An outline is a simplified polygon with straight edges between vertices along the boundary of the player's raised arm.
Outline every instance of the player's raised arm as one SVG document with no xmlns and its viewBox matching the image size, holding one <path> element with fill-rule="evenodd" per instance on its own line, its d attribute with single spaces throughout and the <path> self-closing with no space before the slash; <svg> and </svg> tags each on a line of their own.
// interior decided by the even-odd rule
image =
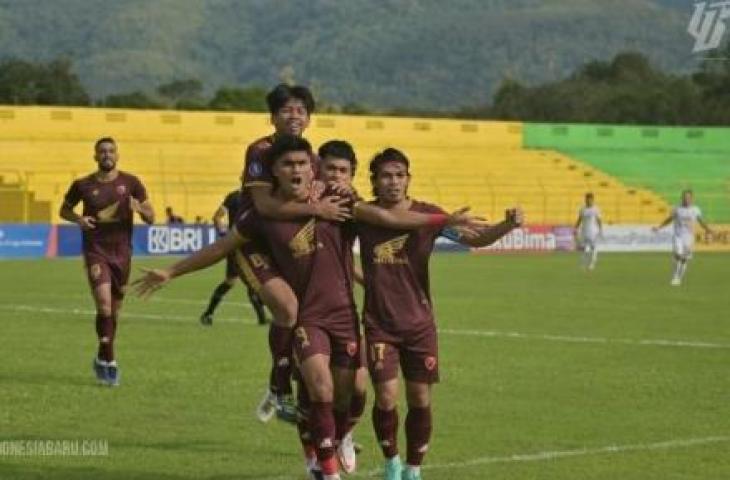
<svg viewBox="0 0 730 480">
<path fill-rule="evenodd" d="M 234 228 L 224 237 L 168 267 L 163 269 L 142 269 L 144 275 L 132 282 L 138 296 L 146 298 L 174 278 L 206 268 L 218 262 L 231 252 L 243 245 L 245 240 Z"/>
<path fill-rule="evenodd" d="M 508 209 L 505 213 L 505 220 L 500 223 L 477 231 L 460 229 L 455 230 L 460 234 L 456 240 L 463 244 L 477 248 L 488 246 L 494 243 L 515 228 L 522 225 L 524 220 L 524 214 L 520 208 Z"/>
<path fill-rule="evenodd" d="M 258 185 L 248 187 L 252 197 L 256 210 L 264 216 L 279 220 L 289 220 L 311 216 L 316 216 L 325 220 L 336 221 L 343 221 L 351 217 L 346 204 L 349 200 L 331 196 L 326 197 L 312 203 L 303 203 L 291 201 L 285 201 L 273 196 L 271 186 Z"/>
<path fill-rule="evenodd" d="M 353 213 L 355 220 L 387 228 L 411 230 L 427 227 L 438 229 L 448 226 L 461 226 L 475 228 L 480 228 L 487 225 L 482 218 L 468 215 L 469 207 L 464 207 L 451 214 L 435 213 L 424 213 L 403 209 L 388 209 L 364 202 L 357 202 L 353 208 Z"/>
</svg>

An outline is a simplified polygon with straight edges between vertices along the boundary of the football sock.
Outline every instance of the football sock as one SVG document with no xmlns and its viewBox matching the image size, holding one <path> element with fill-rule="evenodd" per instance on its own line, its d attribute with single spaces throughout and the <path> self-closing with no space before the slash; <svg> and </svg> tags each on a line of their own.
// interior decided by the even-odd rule
<svg viewBox="0 0 730 480">
<path fill-rule="evenodd" d="M 323 474 L 328 475 L 337 474 L 338 470 L 337 462 L 334 456 L 335 434 L 335 423 L 332 406 L 332 402 L 322 402 L 312 401 L 310 407 L 310 430 L 319 463 L 322 469 Z"/>
<path fill-rule="evenodd" d="M 213 313 L 222 299 L 226 294 L 233 286 L 224 281 L 216 287 L 210 299 L 209 304 L 205 312 L 206 315 L 214 314 Z"/>
<path fill-rule="evenodd" d="M 96 331 L 99 342 L 97 355 L 98 359 L 108 362 L 114 361 L 114 351 L 113 344 L 115 331 L 116 315 L 105 315 L 96 313 Z"/>
<path fill-rule="evenodd" d="M 398 425 L 398 413 L 396 408 L 389 410 L 381 410 L 377 405 L 373 405 L 372 417 L 373 425 L 379 443 L 385 457 L 389 459 L 398 455 L 397 435 Z"/>
<path fill-rule="evenodd" d="M 367 393 L 365 392 L 360 393 L 354 392 L 351 397 L 349 420 L 347 429 L 345 433 L 350 432 L 359 421 L 364 411 L 366 403 Z"/>
<path fill-rule="evenodd" d="M 418 466 L 422 464 L 423 458 L 427 451 L 432 429 L 431 407 L 409 407 L 407 416 L 405 422 L 405 427 L 407 443 L 407 464 L 413 466 Z"/>
<path fill-rule="evenodd" d="M 292 366 L 292 347 L 293 329 L 289 327 L 282 327 L 272 323 L 269 330 L 269 346 L 272 357 L 272 372 L 270 376 L 270 390 L 278 395 L 290 395 L 292 392 L 291 380 Z"/>
</svg>

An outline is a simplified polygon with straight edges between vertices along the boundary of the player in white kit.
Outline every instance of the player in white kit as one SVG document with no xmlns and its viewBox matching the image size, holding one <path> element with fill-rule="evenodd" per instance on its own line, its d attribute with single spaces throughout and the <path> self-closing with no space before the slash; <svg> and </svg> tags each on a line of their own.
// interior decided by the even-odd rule
<svg viewBox="0 0 730 480">
<path fill-rule="evenodd" d="M 654 232 L 673 222 L 673 253 L 675 261 L 675 267 L 673 276 L 670 284 L 674 286 L 679 286 L 686 271 L 688 262 L 692 256 L 692 250 L 694 243 L 694 225 L 695 221 L 700 224 L 708 234 L 712 234 L 710 227 L 703 221 L 701 211 L 697 206 L 693 205 L 693 194 L 691 190 L 686 190 L 682 192 L 680 205 L 673 208 L 669 217 L 659 226 L 654 228 Z"/>
<path fill-rule="evenodd" d="M 585 205 L 579 210 L 578 217 L 575 227 L 575 235 L 578 247 L 582 250 L 582 267 L 592 271 L 595 267 L 598 253 L 596 244 L 598 237 L 603 235 L 603 227 L 599 208 L 594 203 L 594 194 L 589 192 L 585 196 Z"/>
</svg>

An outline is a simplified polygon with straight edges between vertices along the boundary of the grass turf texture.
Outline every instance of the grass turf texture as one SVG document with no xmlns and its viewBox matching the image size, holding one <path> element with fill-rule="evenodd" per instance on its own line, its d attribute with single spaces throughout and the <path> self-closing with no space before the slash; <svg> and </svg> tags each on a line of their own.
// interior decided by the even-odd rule
<svg viewBox="0 0 730 480">
<path fill-rule="evenodd" d="M 423 474 L 425 479 L 730 479 L 730 325 L 728 321 L 730 255 L 697 254 L 680 289 L 669 286 L 671 266 L 668 254 L 602 255 L 595 273 L 580 272 L 575 255 L 513 256 L 443 255 L 432 259 L 432 280 L 439 322 L 442 383 L 435 388 L 434 434 Z M 0 441 L 21 440 L 101 439 L 108 441 L 108 456 L 13 456 L 0 454 L 0 479 L 304 479 L 295 429 L 282 423 L 259 424 L 252 413 L 265 388 L 268 369 L 267 328 L 257 327 L 240 285 L 222 301 L 213 328 L 200 327 L 197 318 L 223 274 L 221 266 L 175 281 L 145 303 L 129 296 L 121 319 L 116 350 L 122 370 L 122 385 L 116 389 L 96 386 L 90 369 L 95 347 L 92 306 L 79 259 L 46 261 L 2 261 L 0 269 Z M 363 445 L 358 476 L 376 475 L 382 460 L 370 424 L 371 394 L 365 415 L 355 433 Z M 641 344 L 645 340 L 704 342 L 712 346 Z M 170 259 L 136 259 L 134 268 L 170 263 Z M 406 452 L 402 426 L 406 412 L 401 408 L 401 453 Z M 540 452 L 574 452 L 557 458 Z"/>
</svg>

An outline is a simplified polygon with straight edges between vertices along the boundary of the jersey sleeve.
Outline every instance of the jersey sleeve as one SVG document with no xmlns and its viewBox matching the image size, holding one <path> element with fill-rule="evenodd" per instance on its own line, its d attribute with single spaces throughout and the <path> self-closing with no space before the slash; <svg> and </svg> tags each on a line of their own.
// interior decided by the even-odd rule
<svg viewBox="0 0 730 480">
<path fill-rule="evenodd" d="M 136 177 L 131 177 L 130 195 L 141 203 L 144 203 L 148 198 L 147 194 L 146 189 L 140 180 Z"/>
<path fill-rule="evenodd" d="M 223 201 L 222 206 L 231 214 L 235 213 L 235 205 L 237 201 L 236 196 L 240 195 L 240 192 L 236 191 L 228 194 Z"/>
<path fill-rule="evenodd" d="M 703 216 L 700 208 L 696 206 L 695 207 L 695 212 L 696 218 L 703 218 Z"/>
<path fill-rule="evenodd" d="M 73 208 L 81 201 L 82 197 L 80 185 L 78 180 L 75 180 L 71 185 L 68 190 L 64 197 L 64 204 L 71 208 Z"/>
<path fill-rule="evenodd" d="M 235 221 L 234 228 L 235 230 L 244 240 L 249 241 L 260 234 L 259 228 L 260 218 L 257 222 L 257 215 L 254 209 L 247 209 L 242 212 Z"/>
<path fill-rule="evenodd" d="M 270 165 L 267 164 L 267 159 L 265 153 L 265 149 L 252 145 L 246 151 L 244 171 L 244 187 L 265 186 L 270 186 L 274 183 Z"/>
</svg>

